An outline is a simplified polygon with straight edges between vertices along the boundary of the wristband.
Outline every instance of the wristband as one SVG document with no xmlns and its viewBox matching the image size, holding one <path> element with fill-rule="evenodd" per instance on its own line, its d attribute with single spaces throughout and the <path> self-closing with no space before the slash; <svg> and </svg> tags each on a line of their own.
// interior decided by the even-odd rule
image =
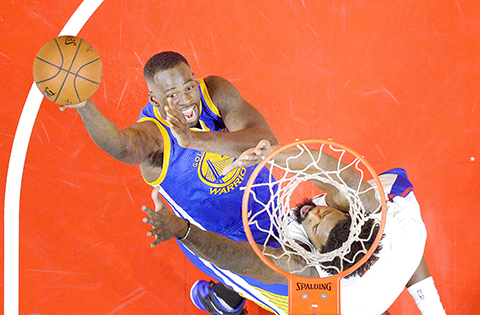
<svg viewBox="0 0 480 315">
<path fill-rule="evenodd" d="M 191 225 L 189 220 L 187 219 L 185 219 L 187 223 L 187 229 L 186 234 L 182 237 L 176 237 L 177 240 L 182 241 L 180 240 L 185 240 L 188 236 L 191 230 Z"/>
<path fill-rule="evenodd" d="M 440 300 L 440 298 L 432 277 L 431 276 L 418 282 L 407 288 L 408 292 L 412 295 L 422 315 L 447 315 Z"/>
</svg>

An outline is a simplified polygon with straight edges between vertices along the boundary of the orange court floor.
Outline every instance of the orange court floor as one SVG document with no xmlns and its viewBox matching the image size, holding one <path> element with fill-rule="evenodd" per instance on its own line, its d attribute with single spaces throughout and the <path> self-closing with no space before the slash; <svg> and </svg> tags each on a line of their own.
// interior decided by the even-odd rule
<svg viewBox="0 0 480 315">
<path fill-rule="evenodd" d="M 104 153 L 92 142 L 75 110 L 59 111 L 56 105 L 38 96 L 33 85 L 32 66 L 36 52 L 47 41 L 67 31 L 76 32 L 99 50 L 103 63 L 103 81 L 92 99 L 103 113 L 121 128 L 136 121 L 147 100 L 147 88 L 143 78 L 143 65 L 152 55 L 165 50 L 179 51 L 188 59 L 196 76 L 220 75 L 233 82 L 245 98 L 264 115 L 282 144 L 306 138 L 332 139 L 362 153 L 379 173 L 393 167 L 405 167 L 414 186 L 428 233 L 425 255 L 447 314 L 480 315 L 480 275 L 475 271 L 480 260 L 480 217 L 476 197 L 479 193 L 480 129 L 480 2 L 467 0 L 424 1 L 252 0 L 229 1 L 183 0 L 157 1 L 136 0 L 2 1 L 0 12 L 0 86 L 3 104 L 0 109 L 0 194 L 5 215 L 2 221 L 4 261 L 3 290 L 9 292 L 9 301 L 1 299 L 2 309 L 18 304 L 18 314 L 80 314 L 84 315 L 115 314 L 206 314 L 192 304 L 189 297 L 190 286 L 198 279 L 205 278 L 183 255 L 173 239 L 151 249 L 141 205 L 151 205 L 150 188 L 141 178 L 137 167 L 124 165 Z M 405 290 L 389 310 L 392 315 L 421 314 Z M 249 315 L 269 313 L 248 301 Z M 15 265 L 15 250 L 20 257 Z"/>
</svg>

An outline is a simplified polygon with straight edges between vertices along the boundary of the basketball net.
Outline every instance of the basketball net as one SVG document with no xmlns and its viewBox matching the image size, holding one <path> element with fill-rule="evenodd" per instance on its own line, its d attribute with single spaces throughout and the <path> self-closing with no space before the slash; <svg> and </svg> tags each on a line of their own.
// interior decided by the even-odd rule
<svg viewBox="0 0 480 315">
<path fill-rule="evenodd" d="M 327 140 L 302 140 L 279 148 L 266 157 L 256 168 L 246 186 L 243 203 L 243 215 L 244 225 L 250 243 L 257 254 L 268 266 L 289 279 L 289 314 L 340 314 L 340 279 L 360 267 L 373 253 L 377 247 L 382 235 L 386 216 L 385 196 L 377 175 L 363 157 L 343 145 Z M 291 232 L 292 215 L 289 210 L 294 208 L 306 198 L 311 198 L 324 192 L 312 184 L 313 180 L 335 187 L 348 201 L 351 221 L 349 238 L 339 247 L 329 252 L 322 253 L 314 249 L 308 250 L 297 242 L 298 237 Z M 327 170 L 321 169 L 318 165 L 324 153 L 334 157 L 339 161 L 335 166 Z M 293 263 L 286 271 L 273 264 L 271 260 L 282 259 L 289 261 L 298 261 L 300 257 L 304 262 L 301 267 Z M 295 146 L 299 151 L 280 164 L 276 163 L 276 156 L 281 152 Z M 257 244 L 253 238 L 249 227 L 253 225 L 268 236 L 263 244 Z M 366 209 L 361 199 L 372 193 L 379 202 L 377 209 Z M 281 256 L 274 256 L 266 251 L 267 243 L 273 241 L 278 242 L 283 250 Z M 269 172 L 269 179 L 266 183 L 256 180 L 258 174 L 265 166 Z M 353 169 L 358 176 L 358 184 L 348 186 L 346 180 L 346 174 L 352 174 Z M 313 279 L 299 275 L 308 268 L 315 268 L 319 275 Z M 304 162 L 306 155 L 309 159 L 305 167 L 301 169 L 291 167 L 301 157 Z M 258 223 L 257 218 L 266 214 L 270 217 L 269 227 Z M 265 190 L 269 190 L 272 197 L 268 200 L 264 200 L 256 192 Z M 362 232 L 365 222 L 375 220 L 369 233 Z M 359 242 L 363 245 L 356 253 L 350 254 L 353 242 Z M 253 202 L 262 208 L 255 213 L 249 213 Z M 338 267 L 327 263 L 336 259 L 341 260 Z M 372 185 L 361 185 L 362 180 L 371 180 Z M 375 237 L 374 245 L 368 245 L 366 241 L 370 241 Z M 374 228 L 380 226 L 378 233 L 374 236 Z"/>
</svg>

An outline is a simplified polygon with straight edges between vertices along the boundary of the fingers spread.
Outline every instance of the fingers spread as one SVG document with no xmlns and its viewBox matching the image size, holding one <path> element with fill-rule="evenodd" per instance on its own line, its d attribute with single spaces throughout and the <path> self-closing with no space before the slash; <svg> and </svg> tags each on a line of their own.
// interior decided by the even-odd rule
<svg viewBox="0 0 480 315">
<path fill-rule="evenodd" d="M 151 209 L 146 206 L 142 206 L 142 211 L 143 211 L 150 216 L 152 216 L 155 212 Z"/>
<path fill-rule="evenodd" d="M 156 224 L 156 221 L 150 218 L 145 217 L 145 218 L 142 219 L 143 223 L 149 224 L 153 226 L 157 225 Z"/>
<path fill-rule="evenodd" d="M 172 125 L 177 126 L 182 126 L 183 124 L 184 117 L 182 113 L 177 109 L 173 107 L 169 106 L 165 106 L 165 111 L 167 115 L 167 119 Z"/>
</svg>

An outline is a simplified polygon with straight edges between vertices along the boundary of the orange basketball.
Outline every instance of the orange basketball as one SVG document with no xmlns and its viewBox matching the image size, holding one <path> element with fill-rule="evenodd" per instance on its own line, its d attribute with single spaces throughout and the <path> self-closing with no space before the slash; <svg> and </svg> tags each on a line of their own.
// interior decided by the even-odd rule
<svg viewBox="0 0 480 315">
<path fill-rule="evenodd" d="M 33 76 L 37 86 L 46 98 L 57 104 L 64 105 L 68 105 L 77 104 L 90 98 L 97 90 L 100 84 L 102 76 L 102 63 L 99 54 L 93 46 L 85 40 L 79 37 L 71 36 L 60 36 L 49 41 L 37 52 L 33 66 Z"/>
</svg>

